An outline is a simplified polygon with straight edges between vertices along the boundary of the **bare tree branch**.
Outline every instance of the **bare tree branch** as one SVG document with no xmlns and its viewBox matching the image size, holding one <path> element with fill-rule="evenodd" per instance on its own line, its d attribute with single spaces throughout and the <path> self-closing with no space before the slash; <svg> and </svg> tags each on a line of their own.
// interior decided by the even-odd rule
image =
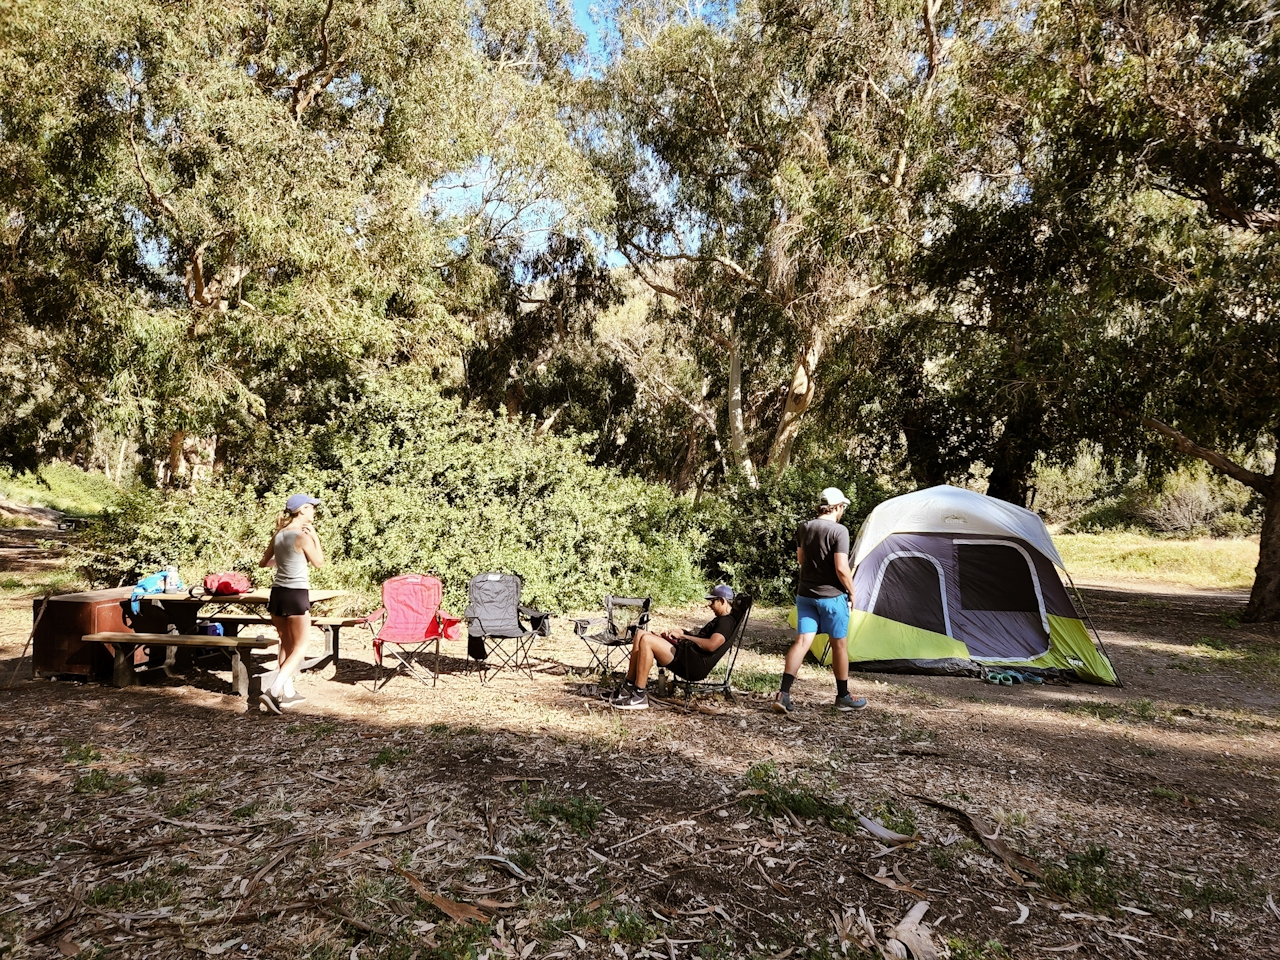
<svg viewBox="0 0 1280 960">
<path fill-rule="evenodd" d="M 1201 459 L 1220 472 L 1265 495 L 1271 494 L 1276 479 L 1251 471 L 1218 453 L 1200 446 L 1180 431 L 1152 417 L 1142 417 L 1143 425 L 1171 439 L 1176 450 L 1183 454 Z"/>
</svg>

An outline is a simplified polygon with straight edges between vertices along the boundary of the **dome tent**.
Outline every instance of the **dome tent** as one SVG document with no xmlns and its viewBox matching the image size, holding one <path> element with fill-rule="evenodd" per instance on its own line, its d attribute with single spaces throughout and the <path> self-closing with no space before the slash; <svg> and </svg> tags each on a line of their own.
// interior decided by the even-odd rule
<svg viewBox="0 0 1280 960">
<path fill-rule="evenodd" d="M 981 494 L 949 486 L 939 486 L 891 499 L 877 506 L 862 525 L 852 551 L 855 598 L 849 629 L 849 657 L 854 668 L 895 672 L 960 672 L 979 664 L 992 667 L 1053 668 L 1072 671 L 1083 680 L 1116 686 L 1119 680 L 1108 658 L 1095 647 L 1057 572 L 1064 565 L 1042 520 L 1033 512 Z M 818 636 L 811 651 L 822 662 L 828 654 L 827 636 Z"/>
</svg>

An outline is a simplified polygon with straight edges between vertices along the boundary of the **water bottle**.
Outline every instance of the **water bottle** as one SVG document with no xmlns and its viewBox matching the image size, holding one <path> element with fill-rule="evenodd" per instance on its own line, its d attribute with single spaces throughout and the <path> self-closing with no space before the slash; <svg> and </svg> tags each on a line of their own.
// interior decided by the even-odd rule
<svg viewBox="0 0 1280 960">
<path fill-rule="evenodd" d="M 177 568 L 171 565 L 165 568 L 163 579 L 164 583 L 163 590 L 164 593 L 175 593 L 179 592 L 181 583 Z"/>
</svg>

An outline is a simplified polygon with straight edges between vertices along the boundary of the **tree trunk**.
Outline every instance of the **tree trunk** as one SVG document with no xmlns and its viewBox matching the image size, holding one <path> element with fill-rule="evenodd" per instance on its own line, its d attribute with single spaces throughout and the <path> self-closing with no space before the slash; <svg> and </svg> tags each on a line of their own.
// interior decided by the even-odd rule
<svg viewBox="0 0 1280 960">
<path fill-rule="evenodd" d="M 770 469 L 784 470 L 789 464 L 793 444 L 800 427 L 802 417 L 812 402 L 816 389 L 815 370 L 824 350 L 823 336 L 821 329 L 815 329 L 805 346 L 798 354 L 783 413 L 767 457 L 767 464 Z"/>
<path fill-rule="evenodd" d="M 746 433 L 742 402 L 742 383 L 740 345 L 736 334 L 729 339 L 730 361 L 728 401 L 728 416 L 730 436 L 730 452 L 735 464 L 744 471 L 750 486 L 754 489 L 759 486 L 755 468 L 750 455 Z"/>
<path fill-rule="evenodd" d="M 1280 468 L 1270 477 L 1270 491 L 1265 494 L 1264 516 L 1259 545 L 1259 559 L 1255 573 L 1255 579 L 1243 619 L 1248 622 L 1280 621 Z"/>
</svg>

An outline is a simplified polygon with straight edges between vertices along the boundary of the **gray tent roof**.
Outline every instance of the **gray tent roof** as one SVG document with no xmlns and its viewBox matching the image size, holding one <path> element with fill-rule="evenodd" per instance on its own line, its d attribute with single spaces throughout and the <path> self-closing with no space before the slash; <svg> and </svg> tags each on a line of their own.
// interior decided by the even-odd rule
<svg viewBox="0 0 1280 960">
<path fill-rule="evenodd" d="M 866 519 L 854 544 L 852 561 L 855 566 L 888 536 L 898 533 L 921 533 L 1013 535 L 1028 543 L 1064 571 L 1065 566 L 1043 522 L 1037 514 L 1016 505 L 971 491 L 946 485 L 941 485 L 894 498 L 877 506 Z"/>
</svg>

